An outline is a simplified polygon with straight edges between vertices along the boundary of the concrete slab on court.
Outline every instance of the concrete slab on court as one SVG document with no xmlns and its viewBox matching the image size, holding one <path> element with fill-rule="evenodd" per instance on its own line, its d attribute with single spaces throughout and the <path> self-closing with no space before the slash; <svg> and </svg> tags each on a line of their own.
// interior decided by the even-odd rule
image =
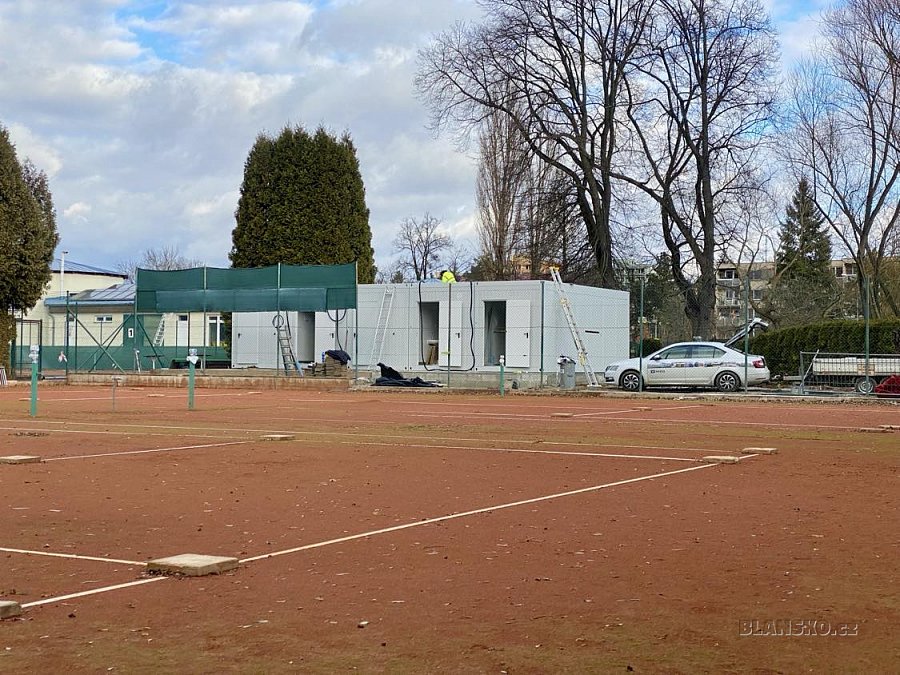
<svg viewBox="0 0 900 675">
<path fill-rule="evenodd" d="M 702 458 L 702 461 L 709 463 L 715 463 L 730 464 L 737 463 L 739 459 L 738 457 L 729 455 L 714 455 L 712 456 L 706 456 Z"/>
<path fill-rule="evenodd" d="M 149 561 L 146 568 L 148 573 L 190 576 L 202 576 L 222 573 L 237 568 L 239 564 L 238 558 L 219 556 L 214 556 L 198 554 L 181 554 L 155 560 Z"/>
<path fill-rule="evenodd" d="M 12 618 L 22 614 L 21 606 L 16 602 L 12 601 L 0 600 L 0 619 Z"/>
<path fill-rule="evenodd" d="M 293 434 L 267 434 L 260 437 L 265 441 L 282 441 L 293 440 L 297 437 Z"/>
<path fill-rule="evenodd" d="M 741 450 L 741 454 L 763 454 L 768 455 L 777 453 L 777 448 L 771 447 L 746 447 Z"/>
<path fill-rule="evenodd" d="M 0 457 L 0 464 L 18 464 L 37 463 L 41 462 L 41 456 L 19 455 L 12 455 L 10 456 L 4 456 Z"/>
</svg>

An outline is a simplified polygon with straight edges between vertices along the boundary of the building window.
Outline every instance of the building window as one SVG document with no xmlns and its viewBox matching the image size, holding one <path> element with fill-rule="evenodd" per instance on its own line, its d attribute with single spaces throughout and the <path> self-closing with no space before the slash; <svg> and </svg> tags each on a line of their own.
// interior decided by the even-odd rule
<svg viewBox="0 0 900 675">
<path fill-rule="evenodd" d="M 100 323 L 112 323 L 113 319 L 111 315 L 96 315 L 95 318 L 95 322 Z"/>
<path fill-rule="evenodd" d="M 223 344 L 225 336 L 225 327 L 223 319 L 220 315 L 210 315 L 208 318 L 208 337 L 207 346 L 219 347 Z"/>
<path fill-rule="evenodd" d="M 762 280 L 764 277 L 764 271 L 761 269 L 752 269 L 749 273 L 750 280 Z"/>
<path fill-rule="evenodd" d="M 732 269 L 718 269 L 718 278 L 725 280 L 732 280 L 736 278 L 735 274 L 736 270 Z"/>
<path fill-rule="evenodd" d="M 757 301 L 761 301 L 763 298 L 763 289 L 752 289 L 751 294 L 752 300 Z"/>
</svg>

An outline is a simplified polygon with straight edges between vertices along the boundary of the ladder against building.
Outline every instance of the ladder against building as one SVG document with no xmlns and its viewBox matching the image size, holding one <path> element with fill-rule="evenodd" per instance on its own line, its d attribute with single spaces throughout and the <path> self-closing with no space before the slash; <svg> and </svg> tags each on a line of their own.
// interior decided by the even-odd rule
<svg viewBox="0 0 900 675">
<path fill-rule="evenodd" d="M 285 372 L 288 374 L 295 372 L 299 375 L 303 375 L 299 365 L 296 359 L 294 353 L 289 323 L 286 318 L 279 312 L 273 318 L 272 323 L 277 332 L 277 338 L 280 351 Z"/>
<path fill-rule="evenodd" d="M 373 372 L 380 372 L 377 365 L 381 360 L 386 333 L 391 313 L 394 296 L 394 286 L 386 286 L 383 295 L 375 329 L 371 354 L 369 361 L 369 367 Z"/>
<path fill-rule="evenodd" d="M 163 346 L 167 322 L 167 319 L 171 317 L 171 314 L 162 314 L 153 339 L 153 347 L 158 347 Z"/>
<path fill-rule="evenodd" d="M 557 267 L 551 267 L 550 272 L 569 328 L 572 335 L 577 352 L 579 362 L 583 367 L 589 387 L 599 387 L 601 384 L 592 366 L 579 328 L 576 323 L 566 291 Z"/>
</svg>

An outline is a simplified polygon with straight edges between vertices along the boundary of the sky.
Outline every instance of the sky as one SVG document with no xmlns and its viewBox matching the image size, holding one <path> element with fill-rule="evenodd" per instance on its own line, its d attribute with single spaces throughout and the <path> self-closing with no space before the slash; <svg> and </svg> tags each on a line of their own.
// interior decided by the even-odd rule
<svg viewBox="0 0 900 675">
<path fill-rule="evenodd" d="M 139 258 L 145 250 L 166 247 L 211 266 L 226 266 L 245 159 L 259 133 L 276 134 L 286 125 L 323 126 L 337 135 L 349 132 L 357 148 L 364 183 L 377 265 L 385 269 L 394 257 L 392 242 L 401 220 L 429 213 L 441 219 L 453 236 L 475 248 L 475 154 L 427 129 L 428 113 L 413 88 L 417 54 L 433 34 L 459 21 L 477 21 L 480 9 L 473 0 L 0 0 L 0 123 L 8 129 L 20 160 L 27 158 L 47 174 L 56 206 L 60 245 L 71 260 L 108 269 Z M 783 60 L 786 69 L 810 48 L 824 0 L 763 0 L 781 34 Z"/>
</svg>

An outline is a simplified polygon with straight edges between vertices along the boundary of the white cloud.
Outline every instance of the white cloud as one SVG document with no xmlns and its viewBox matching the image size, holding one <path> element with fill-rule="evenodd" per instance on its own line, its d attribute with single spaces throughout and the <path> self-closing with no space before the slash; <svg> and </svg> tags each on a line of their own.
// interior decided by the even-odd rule
<svg viewBox="0 0 900 675">
<path fill-rule="evenodd" d="M 429 212 L 443 219 L 457 235 L 474 238 L 474 162 L 445 138 L 435 138 L 425 128 L 427 113 L 413 92 L 416 53 L 431 33 L 478 16 L 475 0 L 310 0 L 306 1 L 196 0 L 185 2 L 147 2 L 135 0 L 70 0 L 47 3 L 0 0 L 0 124 L 7 126 L 21 158 L 27 156 L 50 176 L 62 241 L 72 260 L 108 267 L 152 247 L 177 246 L 184 255 L 217 265 L 227 265 L 243 163 L 259 132 L 277 133 L 285 124 L 322 125 L 338 133 L 349 131 L 359 152 L 377 259 L 391 258 L 391 242 L 400 219 Z M 784 15 L 787 0 L 771 0 L 783 23 L 797 22 L 790 44 L 800 44 L 804 18 Z"/>
<path fill-rule="evenodd" d="M 425 130 L 426 113 L 411 88 L 417 50 L 431 33 L 476 13 L 471 0 L 309 2 L 216 0 L 170 3 L 82 0 L 53 3 L 53 12 L 39 9 L 41 4 L 0 0 L 0 122 L 8 127 L 21 157 L 28 156 L 51 177 L 62 242 L 73 260 L 109 267 L 150 247 L 175 244 L 188 256 L 225 266 L 245 158 L 259 132 L 277 133 L 286 124 L 323 125 L 336 132 L 349 131 L 359 151 L 377 257 L 389 257 L 394 230 L 400 219 L 427 211 L 445 216 L 448 223 L 464 223 L 472 208 L 473 162 Z"/>
</svg>

